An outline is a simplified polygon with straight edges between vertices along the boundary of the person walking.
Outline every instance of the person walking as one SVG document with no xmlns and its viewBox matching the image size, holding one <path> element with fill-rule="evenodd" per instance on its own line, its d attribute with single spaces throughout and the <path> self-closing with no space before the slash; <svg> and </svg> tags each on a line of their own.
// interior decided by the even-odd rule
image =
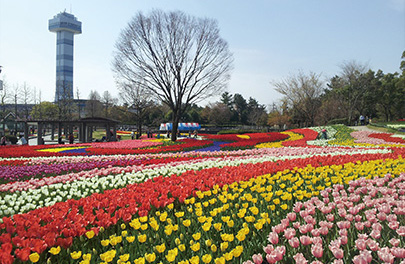
<svg viewBox="0 0 405 264">
<path fill-rule="evenodd" d="M 69 144 L 73 144 L 74 142 L 74 138 L 73 133 L 70 133 L 68 138 L 69 140 Z"/>
</svg>

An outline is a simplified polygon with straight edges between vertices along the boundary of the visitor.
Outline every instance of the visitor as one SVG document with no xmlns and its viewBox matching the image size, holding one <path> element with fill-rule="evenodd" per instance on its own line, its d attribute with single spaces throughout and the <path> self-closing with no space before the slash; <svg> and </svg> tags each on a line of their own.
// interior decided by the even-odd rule
<svg viewBox="0 0 405 264">
<path fill-rule="evenodd" d="M 361 114 L 359 118 L 360 121 L 360 125 L 363 126 L 365 125 L 365 117 L 362 115 Z"/>
<path fill-rule="evenodd" d="M 326 141 L 327 137 L 327 133 L 326 129 L 322 129 L 321 134 L 322 132 L 321 137 L 321 139 L 325 139 Z"/>
<path fill-rule="evenodd" d="M 7 141 L 6 136 L 2 136 L 1 141 L 1 145 L 4 146 L 5 146 Z"/>
<path fill-rule="evenodd" d="M 197 138 L 198 134 L 197 130 L 194 130 L 194 138 Z"/>
<path fill-rule="evenodd" d="M 134 140 L 135 136 L 135 134 L 133 130 L 131 133 L 131 139 Z"/>
<path fill-rule="evenodd" d="M 20 135 L 21 146 L 22 145 L 27 145 L 28 143 L 24 136 L 25 135 Z"/>
<path fill-rule="evenodd" d="M 74 142 L 74 138 L 73 133 L 70 133 L 68 138 L 69 140 L 69 144 L 73 144 Z"/>
</svg>

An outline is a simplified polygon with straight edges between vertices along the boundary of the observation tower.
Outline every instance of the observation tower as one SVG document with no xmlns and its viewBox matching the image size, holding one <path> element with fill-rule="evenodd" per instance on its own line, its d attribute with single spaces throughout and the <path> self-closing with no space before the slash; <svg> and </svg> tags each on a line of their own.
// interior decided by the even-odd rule
<svg viewBox="0 0 405 264">
<path fill-rule="evenodd" d="M 73 99 L 73 57 L 74 35 L 82 33 L 81 22 L 71 14 L 65 12 L 61 12 L 49 20 L 49 31 L 57 33 L 56 56 L 56 80 L 55 103 L 60 100 Z"/>
</svg>

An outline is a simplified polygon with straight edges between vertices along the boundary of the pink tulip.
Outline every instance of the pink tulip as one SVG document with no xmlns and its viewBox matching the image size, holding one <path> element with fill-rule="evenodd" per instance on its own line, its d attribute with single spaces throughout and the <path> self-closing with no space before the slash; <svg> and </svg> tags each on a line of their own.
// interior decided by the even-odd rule
<svg viewBox="0 0 405 264">
<path fill-rule="evenodd" d="M 317 244 L 313 244 L 311 247 L 311 253 L 312 253 L 314 257 L 318 258 L 322 258 L 323 253 L 323 249 L 322 245 Z"/>
<path fill-rule="evenodd" d="M 315 244 L 322 245 L 323 243 L 323 241 L 321 237 L 313 237 L 312 239 L 312 243 Z"/>
<path fill-rule="evenodd" d="M 275 232 L 270 232 L 268 236 L 268 241 L 274 245 L 278 244 L 279 238 L 277 233 Z"/>
<path fill-rule="evenodd" d="M 377 214 L 377 218 L 381 221 L 385 221 L 387 216 L 385 213 L 381 212 Z"/>
<path fill-rule="evenodd" d="M 342 249 L 338 248 L 333 248 L 332 250 L 331 248 L 332 254 L 333 254 L 335 258 L 340 259 L 342 259 L 344 256 L 344 251 Z"/>
<path fill-rule="evenodd" d="M 295 213 L 299 213 L 303 205 L 303 204 L 302 202 L 299 202 L 295 203 L 295 204 L 293 208 L 293 210 Z"/>
<path fill-rule="evenodd" d="M 263 247 L 264 252 L 267 254 L 271 254 L 274 250 L 274 249 L 273 245 L 269 244 L 265 247 Z"/>
<path fill-rule="evenodd" d="M 292 238 L 296 235 L 296 232 L 294 228 L 288 228 L 284 231 L 284 235 L 287 240 L 291 239 Z"/>
<path fill-rule="evenodd" d="M 272 227 L 272 230 L 273 232 L 278 234 L 284 231 L 286 227 L 285 228 L 282 224 L 278 224 L 278 225 Z"/>
<path fill-rule="evenodd" d="M 250 260 L 246 260 L 248 261 L 244 261 L 243 264 L 255 264 Z"/>
<path fill-rule="evenodd" d="M 356 215 L 354 218 L 355 221 L 358 222 L 362 221 L 362 216 L 360 215 Z"/>
<path fill-rule="evenodd" d="M 360 256 L 361 256 L 368 262 L 366 263 L 371 263 L 371 262 L 373 258 L 371 252 L 372 251 L 364 250 L 360 252 Z"/>
<path fill-rule="evenodd" d="M 343 260 L 341 259 L 336 259 L 331 263 L 334 264 L 344 264 Z"/>
<path fill-rule="evenodd" d="M 391 238 L 389 241 L 390 244 L 395 247 L 399 246 L 400 240 L 396 238 Z"/>
<path fill-rule="evenodd" d="M 399 222 L 397 221 L 393 221 L 388 223 L 389 228 L 391 228 L 393 230 L 398 230 L 399 228 Z M 401 233 L 402 233 L 401 229 L 400 232 Z"/>
<path fill-rule="evenodd" d="M 293 222 L 293 226 L 295 229 L 299 229 L 300 225 L 301 225 L 300 222 Z"/>
<path fill-rule="evenodd" d="M 356 222 L 354 225 L 357 230 L 362 231 L 364 228 L 364 223 L 360 222 Z"/>
<path fill-rule="evenodd" d="M 360 255 L 356 255 L 353 259 L 353 264 L 367 264 L 370 262 L 366 262 L 368 261 L 363 257 L 365 256 Z"/>
<path fill-rule="evenodd" d="M 370 234 L 370 236 L 374 238 L 374 239 L 378 239 L 381 238 L 381 232 L 379 230 L 375 229 L 374 228 Z"/>
<path fill-rule="evenodd" d="M 405 258 L 405 248 L 401 248 L 395 247 L 390 249 L 392 250 L 391 251 L 392 255 L 393 255 L 397 258 Z"/>
<path fill-rule="evenodd" d="M 321 233 L 320 229 L 318 228 L 316 229 L 311 230 L 311 233 L 313 237 L 319 237 Z"/>
<path fill-rule="evenodd" d="M 320 233 L 324 236 L 326 236 L 328 234 L 329 230 L 329 228 L 325 226 L 323 226 L 319 229 L 320 231 Z"/>
<path fill-rule="evenodd" d="M 280 225 L 284 226 L 283 227 L 283 230 L 289 226 L 290 220 L 287 218 L 283 219 L 282 218 Z"/>
<path fill-rule="evenodd" d="M 388 263 L 393 263 L 395 258 L 391 253 L 388 247 L 387 247 L 380 249 L 377 253 L 378 256 L 383 262 Z"/>
<path fill-rule="evenodd" d="M 339 230 L 338 234 L 341 236 L 347 236 L 348 234 L 348 233 L 347 229 L 343 229 Z"/>
<path fill-rule="evenodd" d="M 354 217 L 352 214 L 347 214 L 345 217 L 346 220 L 350 222 L 353 221 Z"/>
<path fill-rule="evenodd" d="M 371 228 L 371 222 L 367 220 L 367 221 L 364 222 L 364 226 L 369 228 L 370 226 Z"/>
<path fill-rule="evenodd" d="M 308 262 L 302 253 L 297 253 L 297 254 L 293 256 L 294 260 L 295 260 L 296 264 L 307 264 Z"/>
<path fill-rule="evenodd" d="M 298 238 L 296 237 L 294 237 L 290 239 L 289 238 L 288 242 L 291 247 L 295 248 L 299 247 L 300 243 Z"/>
<path fill-rule="evenodd" d="M 405 226 L 400 226 L 400 227 L 396 229 L 397 234 L 400 236 L 405 236 Z"/>
<path fill-rule="evenodd" d="M 371 249 L 369 250 L 375 251 L 379 250 L 380 246 L 379 248 L 379 243 L 374 240 L 369 238 L 368 240 L 367 238 L 367 246 Z"/>
<path fill-rule="evenodd" d="M 296 214 L 297 213 L 291 212 L 287 214 L 287 218 L 292 222 L 296 220 Z"/>
<path fill-rule="evenodd" d="M 323 264 L 321 261 L 317 260 L 313 261 L 312 260 L 311 264 Z"/>
<path fill-rule="evenodd" d="M 252 259 L 254 263 L 255 264 L 261 264 L 263 262 L 263 258 L 261 254 L 254 254 L 252 257 Z"/>
<path fill-rule="evenodd" d="M 364 250 L 367 248 L 366 240 L 362 239 L 357 239 L 355 242 L 355 244 L 357 248 L 359 251 Z"/>
<path fill-rule="evenodd" d="M 308 236 L 304 235 L 300 237 L 300 242 L 304 245 L 310 245 L 312 242 L 312 238 Z"/>
<path fill-rule="evenodd" d="M 346 245 L 348 242 L 348 237 L 346 236 L 342 236 L 340 237 L 341 243 L 342 245 Z"/>
</svg>

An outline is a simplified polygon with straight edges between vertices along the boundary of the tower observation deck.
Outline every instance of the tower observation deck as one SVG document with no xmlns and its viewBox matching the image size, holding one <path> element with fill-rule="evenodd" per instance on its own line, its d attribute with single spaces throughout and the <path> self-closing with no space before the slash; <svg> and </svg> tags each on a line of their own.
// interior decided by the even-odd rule
<svg viewBox="0 0 405 264">
<path fill-rule="evenodd" d="M 65 12 L 61 12 L 49 20 L 49 31 L 57 33 L 56 56 L 56 81 L 55 102 L 67 99 L 73 99 L 73 57 L 74 35 L 82 33 L 81 25 L 82 23 L 75 17 L 71 14 Z"/>
</svg>

